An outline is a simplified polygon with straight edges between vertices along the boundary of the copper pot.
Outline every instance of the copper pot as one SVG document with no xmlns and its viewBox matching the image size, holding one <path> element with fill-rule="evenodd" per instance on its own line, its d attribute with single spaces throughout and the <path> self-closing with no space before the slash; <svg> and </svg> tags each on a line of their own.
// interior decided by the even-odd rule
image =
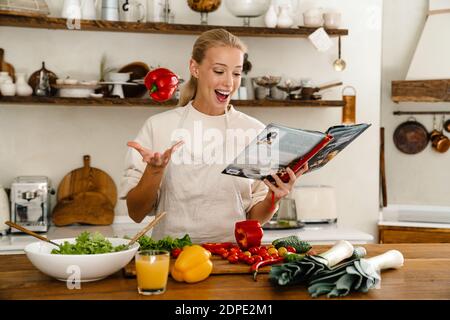
<svg viewBox="0 0 450 320">
<path fill-rule="evenodd" d="M 444 129 L 448 132 L 450 132 L 450 119 L 447 119 L 444 124 Z"/>
<path fill-rule="evenodd" d="M 429 140 L 429 135 L 427 129 L 413 117 L 410 117 L 407 121 L 402 123 L 398 126 L 394 132 L 393 138 L 395 146 L 402 152 L 408 154 L 416 154 L 424 150 L 428 144 Z"/>
<path fill-rule="evenodd" d="M 444 120 L 444 116 L 442 119 L 442 126 L 440 131 L 435 128 L 433 130 L 430 134 L 430 139 L 432 143 L 432 147 L 437 151 L 441 153 L 445 153 L 450 147 L 450 139 L 446 136 L 443 133 L 443 128 L 445 127 Z"/>
</svg>

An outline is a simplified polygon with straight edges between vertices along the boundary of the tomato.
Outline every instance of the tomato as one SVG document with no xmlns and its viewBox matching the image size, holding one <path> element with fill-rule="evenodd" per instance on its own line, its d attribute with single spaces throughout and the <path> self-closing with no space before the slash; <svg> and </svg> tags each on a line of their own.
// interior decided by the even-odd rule
<svg viewBox="0 0 450 320">
<path fill-rule="evenodd" d="M 268 249 L 265 247 L 261 247 L 258 252 L 258 255 L 263 255 L 263 254 L 268 252 Z"/>
<path fill-rule="evenodd" d="M 267 253 L 265 253 L 260 256 L 264 259 L 262 260 L 268 260 L 272 257 Z"/>
<path fill-rule="evenodd" d="M 287 248 L 283 247 L 279 247 L 281 248 L 278 248 L 278 252 L 279 256 L 284 257 L 288 252 Z"/>
<path fill-rule="evenodd" d="M 260 255 L 255 255 L 251 257 L 254 259 L 254 263 L 260 262 L 264 260 L 263 259 Z"/>
<path fill-rule="evenodd" d="M 238 254 L 239 261 L 244 262 L 245 262 L 246 257 L 247 259 L 247 255 L 245 255 L 245 254 L 241 252 L 241 253 Z"/>
<path fill-rule="evenodd" d="M 233 248 L 229 249 L 229 252 L 232 253 L 237 253 L 241 252 L 241 249 L 240 248 L 232 247 Z"/>
<path fill-rule="evenodd" d="M 278 252 L 271 254 L 271 257 L 275 258 L 279 258 L 279 256 Z"/>
<path fill-rule="evenodd" d="M 259 247 L 252 247 L 248 249 L 249 252 L 253 255 L 254 255 L 258 254 L 259 250 Z"/>
<path fill-rule="evenodd" d="M 182 249 L 180 248 L 175 248 L 171 250 L 171 253 L 172 257 L 177 258 L 182 251 Z"/>
<path fill-rule="evenodd" d="M 245 261 L 245 264 L 246 262 L 249 266 L 250 265 L 254 264 L 254 260 L 255 261 L 253 257 L 247 257 Z"/>
<path fill-rule="evenodd" d="M 295 248 L 291 246 L 287 246 L 286 248 L 288 252 L 295 253 L 296 253 L 296 249 Z"/>
<path fill-rule="evenodd" d="M 230 252 L 226 251 L 221 254 L 221 255 L 223 259 L 227 259 L 230 254 Z"/>
<path fill-rule="evenodd" d="M 229 254 L 228 260 L 230 263 L 235 264 L 239 262 L 239 258 L 237 254 L 231 254 L 230 256 Z"/>
<path fill-rule="evenodd" d="M 245 251 L 243 254 L 249 257 L 253 255 L 248 251 Z"/>
<path fill-rule="evenodd" d="M 268 249 L 268 254 L 273 255 L 271 254 L 278 253 L 278 250 L 274 247 Z"/>
</svg>

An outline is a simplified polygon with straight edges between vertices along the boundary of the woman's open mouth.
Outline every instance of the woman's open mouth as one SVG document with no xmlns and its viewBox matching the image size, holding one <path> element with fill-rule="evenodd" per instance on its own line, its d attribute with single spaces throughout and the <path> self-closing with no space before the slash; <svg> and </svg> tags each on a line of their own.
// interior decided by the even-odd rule
<svg viewBox="0 0 450 320">
<path fill-rule="evenodd" d="M 215 90 L 216 96 L 218 100 L 218 101 L 222 103 L 227 101 L 229 96 L 230 96 L 231 92 L 229 91 Z"/>
</svg>

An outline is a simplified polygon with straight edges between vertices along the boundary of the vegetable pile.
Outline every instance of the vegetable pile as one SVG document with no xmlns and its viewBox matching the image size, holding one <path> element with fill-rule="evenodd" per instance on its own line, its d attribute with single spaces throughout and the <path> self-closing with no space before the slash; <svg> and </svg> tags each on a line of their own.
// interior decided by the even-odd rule
<svg viewBox="0 0 450 320">
<path fill-rule="evenodd" d="M 66 241 L 62 244 L 61 244 L 59 249 L 53 249 L 50 254 L 66 254 L 70 255 L 87 254 L 85 255 L 94 254 L 111 253 L 125 250 L 128 247 L 125 245 L 121 245 L 114 247 L 110 241 L 104 237 L 101 233 L 97 232 L 92 234 L 86 231 L 80 234 L 76 239 L 75 243 L 70 243 Z"/>
<path fill-rule="evenodd" d="M 193 245 L 189 235 L 185 233 L 185 236 L 181 238 L 173 238 L 169 236 L 157 241 L 148 236 L 144 235 L 136 241 L 140 244 L 140 251 L 145 250 L 165 250 L 171 252 L 171 255 L 176 258 L 181 252 L 183 247 Z"/>
<path fill-rule="evenodd" d="M 305 241 L 301 241 L 296 235 L 284 238 L 274 240 L 272 244 L 267 246 L 254 246 L 247 249 L 242 249 L 237 245 L 230 242 L 220 243 L 205 243 L 201 245 L 213 254 L 220 255 L 223 259 L 227 259 L 231 264 L 244 263 L 250 265 L 255 281 L 259 268 L 261 267 L 289 261 L 290 262 L 297 261 L 303 259 L 306 254 L 311 254 L 311 245 Z M 282 246 L 284 243 L 286 247 Z"/>
</svg>

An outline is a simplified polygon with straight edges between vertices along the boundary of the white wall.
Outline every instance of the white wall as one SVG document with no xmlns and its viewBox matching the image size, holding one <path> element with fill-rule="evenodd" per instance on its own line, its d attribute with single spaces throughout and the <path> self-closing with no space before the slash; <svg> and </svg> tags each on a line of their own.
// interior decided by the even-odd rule
<svg viewBox="0 0 450 320">
<path fill-rule="evenodd" d="M 372 127 L 337 158 L 321 170 L 303 177 L 298 184 L 322 184 L 336 186 L 339 219 L 342 226 L 359 228 L 376 236 L 376 223 L 378 216 L 378 199 L 379 173 L 378 169 L 380 94 L 381 30 L 382 0 L 372 0 L 301 1 L 300 13 L 316 4 L 328 8 L 337 8 L 343 12 L 343 27 L 349 28 L 349 36 L 343 37 L 342 50 L 343 56 L 349 67 L 342 73 L 335 72 L 331 65 L 337 55 L 337 38 L 334 47 L 328 53 L 318 53 L 307 39 L 255 38 L 243 38 L 250 48 L 249 55 L 254 67 L 251 76 L 270 74 L 301 78 L 311 77 L 317 85 L 339 80 L 357 89 L 357 121 L 372 123 Z M 126 147 L 126 141 L 133 138 L 147 117 L 164 110 L 163 108 L 147 107 L 126 108 L 36 106 L 2 105 L 0 109 L 0 184 L 9 185 L 15 176 L 31 174 L 48 175 L 56 186 L 67 172 L 82 165 L 82 154 L 92 155 L 92 165 L 106 171 L 119 184 Z M 107 54 L 110 65 L 118 67 L 130 62 L 140 60 L 152 65 L 167 66 L 184 77 L 188 75 L 187 63 L 195 36 L 94 32 L 81 32 L 27 29 L 2 27 L 0 31 L 0 42 L 6 53 L 6 60 L 14 65 L 18 71 L 30 73 L 40 68 L 40 62 L 45 60 L 48 68 L 62 77 L 67 75 L 87 79 L 98 77 L 99 62 L 102 54 Z M 341 120 L 341 108 L 275 108 L 239 108 L 244 112 L 259 119 L 265 123 L 272 122 L 309 129 L 325 130 L 332 125 L 339 124 Z M 188 9 L 186 1 L 173 1 L 177 23 L 198 23 L 200 15 Z M 241 20 L 230 15 L 223 4 L 218 11 L 210 15 L 210 24 L 241 25 Z M 323 98 L 340 99 L 341 88 L 327 92 Z M 252 21 L 252 26 L 263 26 L 262 17 Z M 117 214 L 125 214 L 123 203 L 116 208 Z M 52 10 L 58 4 L 52 1 Z"/>
<path fill-rule="evenodd" d="M 407 111 L 448 110 L 449 103 L 408 103 L 396 104 L 391 101 L 391 80 L 405 80 L 413 56 L 424 26 L 428 9 L 428 0 L 397 0 L 395 1 L 385 1 L 383 8 L 383 34 L 382 91 L 382 124 L 385 128 L 385 143 L 388 204 L 402 204 L 435 205 L 450 206 L 450 200 L 450 152 L 442 154 L 433 151 L 430 143 L 425 150 L 415 155 L 408 155 L 401 152 L 395 147 L 392 137 L 396 127 L 401 123 L 407 120 L 408 116 L 395 116 L 391 113 L 396 110 Z M 431 131 L 433 127 L 433 117 L 429 115 L 419 115 L 415 118 Z M 448 38 L 448 33 L 443 33 L 439 36 Z M 432 54 L 427 59 L 437 59 Z M 450 70 L 446 70 L 449 78 Z"/>
</svg>

